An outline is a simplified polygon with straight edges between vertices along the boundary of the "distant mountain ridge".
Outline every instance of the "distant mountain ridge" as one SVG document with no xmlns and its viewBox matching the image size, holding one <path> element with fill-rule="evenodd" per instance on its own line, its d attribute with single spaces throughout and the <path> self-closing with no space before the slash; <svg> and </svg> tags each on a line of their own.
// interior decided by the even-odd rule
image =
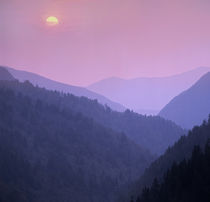
<svg viewBox="0 0 210 202">
<path fill-rule="evenodd" d="M 128 110 L 124 112 L 117 112 L 106 106 L 102 105 L 95 100 L 55 91 L 50 91 L 43 88 L 33 86 L 29 81 L 21 82 L 17 80 L 9 81 L 0 81 L 0 110 L 1 114 L 0 129 L 1 133 L 0 138 L 0 147 L 4 149 L 0 151 L 0 156 L 2 160 L 7 159 L 6 165 L 0 167 L 0 178 L 3 179 L 0 184 L 0 200 L 7 201 L 12 197 L 18 202 L 37 201 L 43 202 L 48 201 L 68 201 L 69 197 L 73 201 L 99 202 L 115 201 L 118 193 L 121 192 L 121 188 L 135 180 L 142 174 L 144 170 L 155 157 L 149 152 L 159 155 L 163 153 L 168 146 L 172 145 L 185 131 L 174 123 L 157 116 L 144 116 Z"/>
<path fill-rule="evenodd" d="M 182 135 L 186 132 L 180 127 L 170 121 L 165 120 L 160 117 L 144 116 L 133 112 L 129 110 L 122 112 L 113 111 L 112 109 L 106 106 L 101 105 L 97 100 L 92 100 L 85 97 L 78 97 L 72 94 L 65 94 L 58 91 L 48 91 L 44 89 L 39 87 L 35 88 L 30 82 L 24 82 L 24 85 L 17 80 L 13 82 L 7 82 L 5 85 L 10 88 L 25 95 L 30 97 L 34 97 L 34 96 L 38 99 L 44 99 L 51 104 L 62 105 L 71 110 L 77 113 L 80 113 L 87 117 L 91 118 L 91 119 L 107 128 L 110 128 L 120 133 L 124 133 L 128 137 L 143 148 L 150 151 L 152 153 L 158 155 L 162 154 L 168 146 L 172 144 Z M 54 98 L 56 95 L 56 99 Z"/>
<path fill-rule="evenodd" d="M 117 103 L 112 101 L 101 95 L 91 91 L 85 88 L 81 87 L 74 86 L 58 82 L 30 72 L 25 71 L 17 70 L 13 68 L 0 66 L 1 69 L 7 69 L 14 78 L 22 82 L 29 80 L 32 84 L 36 86 L 43 87 L 49 90 L 56 90 L 61 92 L 75 94 L 73 95 L 80 96 L 84 96 L 89 98 L 90 99 L 97 99 L 99 103 L 104 104 L 102 105 L 107 105 L 113 109 L 113 110 L 120 111 L 125 111 L 125 107 L 120 104 Z"/>
<path fill-rule="evenodd" d="M 185 128 L 189 129 L 196 125 L 197 125 L 201 124 L 203 120 L 208 118 L 208 116 L 210 113 L 210 72 L 208 72 L 197 82 L 190 88 L 179 95 L 177 96 L 162 109 L 159 114 L 160 116 L 173 121 L 179 125 Z"/>
<path fill-rule="evenodd" d="M 152 78 L 147 78 L 123 79 L 115 77 L 105 79 L 88 86 L 88 89 L 101 94 L 112 100 L 121 104 L 137 112 L 141 112 L 149 114 L 153 114 L 159 111 L 172 99 L 177 95 L 185 90 L 195 83 L 199 78 L 207 72 L 210 71 L 210 67 L 200 67 L 190 71 L 179 74 L 173 76 Z"/>
</svg>

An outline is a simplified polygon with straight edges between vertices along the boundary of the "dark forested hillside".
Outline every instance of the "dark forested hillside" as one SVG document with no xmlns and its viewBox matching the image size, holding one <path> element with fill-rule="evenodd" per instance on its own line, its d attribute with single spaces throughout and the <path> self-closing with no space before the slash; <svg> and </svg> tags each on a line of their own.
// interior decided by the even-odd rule
<svg viewBox="0 0 210 202">
<path fill-rule="evenodd" d="M 135 200 L 131 200 L 131 202 L 181 202 L 209 202 L 210 200 L 210 144 L 209 140 L 205 148 L 204 153 L 199 146 L 195 146 L 190 159 L 185 161 L 185 159 L 178 164 L 174 163 L 170 169 L 164 174 L 164 178 L 160 184 L 157 179 L 154 179 L 152 186 L 149 188 L 144 187 L 142 194 Z"/>
<path fill-rule="evenodd" d="M 159 114 L 160 116 L 173 121 L 184 128 L 191 129 L 193 126 L 201 124 L 203 120 L 207 118 L 209 113 L 210 113 L 210 72 L 206 74 L 199 80 L 199 81 L 190 88 L 182 93 L 176 97 L 167 105 L 163 108 Z"/>
<path fill-rule="evenodd" d="M 30 90 L 31 95 L 30 97 L 0 85 L 0 188 L 0 201 L 5 202 L 59 202 L 63 201 L 70 202 L 110 202 L 114 200 L 122 185 L 133 181 L 136 177 L 142 173 L 144 169 L 152 161 L 152 156 L 128 139 L 125 135 L 115 132 L 100 125 L 93 120 L 62 106 L 61 103 L 56 105 L 49 102 L 43 101 L 50 99 L 47 92 L 43 93 L 43 98 L 38 92 L 43 90 L 34 88 L 29 84 L 23 84 L 26 91 Z M 52 99 L 58 99 L 57 101 L 62 102 L 61 96 L 56 96 Z M 15 85 L 19 84 L 15 81 Z"/>
<path fill-rule="evenodd" d="M 108 107 L 105 107 L 97 102 L 97 100 L 91 100 L 84 97 L 77 97 L 73 95 L 69 94 L 64 94 L 57 92 L 48 91 L 34 86 L 28 82 L 23 83 L 19 83 L 18 81 L 13 82 L 9 82 L 1 81 L 0 85 L 13 89 L 18 92 L 22 92 L 24 94 L 33 98 L 34 97 L 41 99 L 44 99 L 47 103 L 54 104 L 60 107 L 65 107 L 75 112 L 79 112 L 84 115 L 90 118 L 104 126 L 112 129 L 116 131 L 125 133 L 128 137 L 134 141 L 142 147 L 143 147 L 155 154 L 159 154 L 163 153 L 168 146 L 173 144 L 179 137 L 185 133 L 185 131 L 171 121 L 167 121 L 162 118 L 158 117 L 146 116 L 140 115 L 129 110 L 127 110 L 123 113 L 117 112 L 112 110 Z"/>
<path fill-rule="evenodd" d="M 184 136 L 179 139 L 174 145 L 174 146 L 170 148 L 166 151 L 164 155 L 163 155 L 152 163 L 149 168 L 145 171 L 143 175 L 138 181 L 135 186 L 134 190 L 136 190 L 132 193 L 139 193 L 141 189 L 142 190 L 144 186 L 151 186 L 152 182 L 153 182 L 154 178 L 161 180 L 165 172 L 172 166 L 174 162 L 178 163 L 184 160 L 185 159 L 189 159 L 195 145 L 199 145 L 203 150 L 208 139 L 210 139 L 210 117 L 207 123 L 205 120 L 204 123 L 199 127 L 194 127 L 193 130 L 188 133 L 188 136 Z"/>
</svg>

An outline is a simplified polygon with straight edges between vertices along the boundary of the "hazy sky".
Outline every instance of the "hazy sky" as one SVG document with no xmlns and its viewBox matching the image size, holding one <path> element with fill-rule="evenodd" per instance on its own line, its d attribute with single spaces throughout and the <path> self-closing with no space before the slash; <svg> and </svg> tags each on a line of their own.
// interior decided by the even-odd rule
<svg viewBox="0 0 210 202">
<path fill-rule="evenodd" d="M 169 75 L 189 70 L 199 66 L 210 66 L 210 0 L 92 0 L 0 0 L 0 64 L 37 73 L 62 82 L 79 85 L 87 85 L 100 79 L 112 76 L 117 76 L 125 78 L 148 76 L 162 76 Z M 59 20 L 59 25 L 51 27 L 46 25 L 45 20 L 50 15 L 56 16 Z"/>
</svg>

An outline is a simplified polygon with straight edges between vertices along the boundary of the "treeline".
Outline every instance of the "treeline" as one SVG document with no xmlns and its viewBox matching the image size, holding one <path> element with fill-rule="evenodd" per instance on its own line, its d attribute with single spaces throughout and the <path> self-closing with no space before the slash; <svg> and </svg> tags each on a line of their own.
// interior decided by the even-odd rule
<svg viewBox="0 0 210 202">
<path fill-rule="evenodd" d="M 131 202 L 181 202 L 210 202 L 210 141 L 208 141 L 203 152 L 200 146 L 195 146 L 192 153 L 192 157 L 188 160 L 183 160 L 178 164 L 174 163 L 170 169 L 164 174 L 163 180 L 159 183 L 157 179 L 154 179 L 152 186 L 149 188 L 145 187 L 143 190 L 141 195 L 135 200 L 132 199 Z"/>
<path fill-rule="evenodd" d="M 49 104 L 53 104 L 61 108 L 67 108 L 74 112 L 79 113 L 94 120 L 96 122 L 102 125 L 107 128 L 110 128 L 120 133 L 124 132 L 123 133 L 142 147 L 148 150 L 153 154 L 160 155 L 182 135 L 186 132 L 181 128 L 172 122 L 159 117 L 146 116 L 140 115 L 129 110 L 127 110 L 123 113 L 118 112 L 114 111 L 108 107 L 100 104 L 95 100 L 91 100 L 85 97 L 78 97 L 71 94 L 65 94 L 58 92 L 48 91 L 42 88 L 34 87 L 30 82 L 21 83 L 17 81 L 10 82 L 4 81 L 0 81 L 0 87 L 3 87 L 12 89 L 16 92 L 20 92 L 23 94 L 28 96 L 33 99 L 35 98 L 43 100 Z"/>
</svg>

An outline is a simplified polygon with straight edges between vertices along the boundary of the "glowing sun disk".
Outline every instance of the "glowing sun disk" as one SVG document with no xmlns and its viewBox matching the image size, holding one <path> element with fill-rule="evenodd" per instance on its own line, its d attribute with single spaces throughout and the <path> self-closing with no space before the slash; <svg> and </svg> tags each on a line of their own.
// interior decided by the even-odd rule
<svg viewBox="0 0 210 202">
<path fill-rule="evenodd" d="M 54 16 L 49 16 L 46 20 L 47 25 L 53 26 L 58 24 L 59 23 L 58 19 Z"/>
</svg>

